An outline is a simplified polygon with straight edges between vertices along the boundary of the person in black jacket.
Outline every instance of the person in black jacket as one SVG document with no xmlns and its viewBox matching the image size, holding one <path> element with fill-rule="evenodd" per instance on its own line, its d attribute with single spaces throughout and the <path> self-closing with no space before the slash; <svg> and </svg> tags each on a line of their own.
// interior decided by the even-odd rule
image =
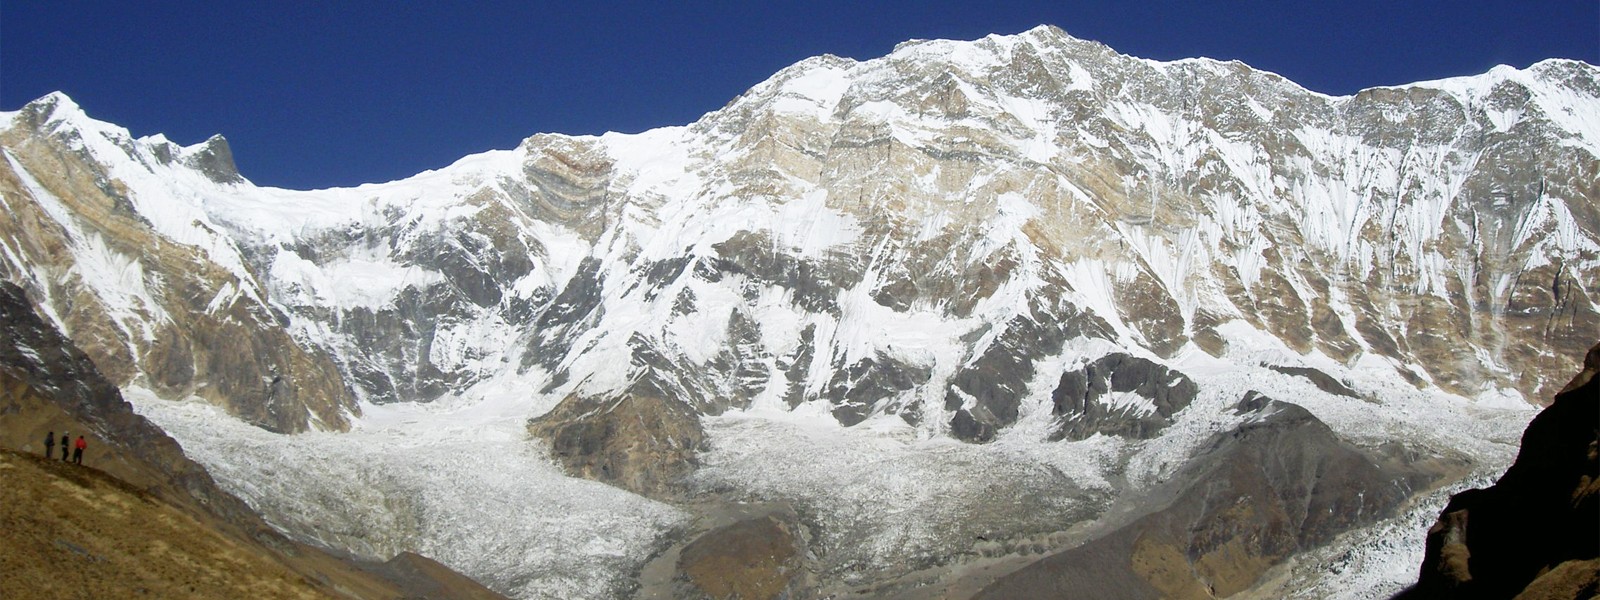
<svg viewBox="0 0 1600 600">
<path fill-rule="evenodd" d="M 64 431 L 60 438 L 60 444 L 62 451 L 62 461 L 70 461 L 71 445 L 69 441 L 70 437 L 70 433 Z"/>
<path fill-rule="evenodd" d="M 53 458 L 54 447 L 56 442 L 54 432 L 49 431 L 45 440 L 45 447 L 46 449 L 44 455 L 46 459 Z"/>
</svg>

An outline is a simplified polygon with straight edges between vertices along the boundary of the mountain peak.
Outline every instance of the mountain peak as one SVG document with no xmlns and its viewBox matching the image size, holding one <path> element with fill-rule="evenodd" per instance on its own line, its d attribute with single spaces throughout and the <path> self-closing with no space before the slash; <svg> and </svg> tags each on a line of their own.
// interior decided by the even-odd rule
<svg viewBox="0 0 1600 600">
<path fill-rule="evenodd" d="M 25 109 L 31 108 L 35 110 L 52 112 L 63 111 L 69 114 L 82 114 L 83 112 L 80 106 L 64 92 L 53 91 L 25 105 Z"/>
<path fill-rule="evenodd" d="M 29 102 L 17 111 L 0 113 L 0 126 L 9 127 L 13 120 L 20 118 L 40 127 L 53 122 L 80 122 L 88 117 L 76 102 L 63 92 L 56 91 Z"/>
<path fill-rule="evenodd" d="M 1475 105 L 1436 90 L 1385 90 L 1341 99 L 1318 95 L 1242 65 L 1205 59 L 1147 62 L 1045 26 L 1009 36 L 914 42 L 869 61 L 822 56 L 797 62 L 691 126 L 585 137 L 542 135 L 402 180 L 348 189 L 296 191 L 214 182 L 233 173 L 222 137 L 186 148 L 86 118 L 63 95 L 42 99 L 29 114 L 78 123 L 15 121 L 3 133 L 0 277 L 22 284 L 120 384 L 152 388 L 139 396 L 219 460 L 259 499 L 348 484 L 364 500 L 372 483 L 303 465 L 327 452 L 321 435 L 293 455 L 254 444 L 223 411 L 271 431 L 351 428 L 350 446 L 386 462 L 322 461 L 423 477 L 424 488 L 389 479 L 396 498 L 450 498 L 367 528 L 367 513 L 332 510 L 296 515 L 300 503 L 276 503 L 273 519 L 355 549 L 410 538 L 462 557 L 481 574 L 606 570 L 622 582 L 664 546 L 648 541 L 682 519 L 642 517 L 623 550 L 589 548 L 534 530 L 504 531 L 507 554 L 533 558 L 509 568 L 456 541 L 506 529 L 485 519 L 416 534 L 410 515 L 454 515 L 482 489 L 526 499 L 534 511 L 574 506 L 565 491 L 544 500 L 503 485 L 561 462 L 579 472 L 664 494 L 678 475 L 722 498 L 800 496 L 827 547 L 805 571 L 874 591 L 994 547 L 995 534 L 1033 546 L 1038 534 L 1134 492 L 1167 501 L 1188 489 L 1168 485 L 1216 432 L 1272 433 L 1278 419 L 1354 436 L 1368 447 L 1396 440 L 1395 456 L 1506 453 L 1507 427 L 1532 411 L 1511 401 L 1546 397 L 1562 357 L 1593 343 L 1600 318 L 1600 223 L 1593 174 L 1597 153 L 1570 141 L 1599 111 L 1592 66 L 1541 62 L 1537 87 L 1503 84 Z M 1233 401 L 1253 393 L 1302 406 L 1256 422 Z M 549 450 L 526 450 L 524 418 L 537 416 Z M 1188 530 L 1177 526 L 1169 554 L 1183 575 Z M 577 517 L 615 533 L 614 510 Z M 466 447 L 490 449 L 491 465 L 455 458 Z M 1022 498 L 1024 510 L 995 514 L 993 497 Z M 859 507 L 913 501 L 898 517 Z M 423 463 L 396 456 L 424 446 L 441 452 Z M 1356 494 L 1350 505 L 1370 516 L 1372 496 Z M 167 404 L 196 395 L 221 408 Z M 625 419 L 628 439 L 600 439 Z M 571 597 L 605 582 L 546 592 Z M 1487 79 L 1534 77 L 1505 67 Z M 491 477 L 462 489 L 467 471 Z M 436 407 L 375 405 L 435 401 Z"/>
<path fill-rule="evenodd" d="M 184 149 L 185 162 L 198 170 L 215 183 L 239 183 L 244 181 L 237 169 L 228 141 L 221 134 L 214 134 L 204 142 Z"/>
</svg>

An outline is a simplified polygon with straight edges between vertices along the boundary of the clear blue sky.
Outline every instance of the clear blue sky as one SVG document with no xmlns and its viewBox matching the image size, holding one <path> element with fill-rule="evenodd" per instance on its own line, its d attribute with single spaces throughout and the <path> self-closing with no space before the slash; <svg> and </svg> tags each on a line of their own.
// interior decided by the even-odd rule
<svg viewBox="0 0 1600 600">
<path fill-rule="evenodd" d="M 1284 75 L 1316 91 L 1345 95 L 1364 87 L 1478 73 L 1500 63 L 1523 67 L 1546 57 L 1565 57 L 1600 63 L 1600 3 L 1595 0 L 1447 1 L 1005 2 L 670 2 L 448 2 L 266 1 L 135 2 L 60 0 L 0 0 L 0 109 L 11 110 L 50 91 L 66 91 L 93 116 L 129 127 L 136 136 L 161 132 L 186 145 L 220 132 L 229 138 L 243 174 L 258 184 L 305 188 L 390 180 L 448 164 L 465 154 L 514 146 L 531 133 L 631 132 L 694 121 L 790 63 L 825 52 L 864 60 L 884 55 L 897 43 L 912 38 L 974 39 L 990 33 L 1015 33 L 1045 22 L 1134 55 L 1163 60 L 1197 56 L 1239 60 Z"/>
</svg>

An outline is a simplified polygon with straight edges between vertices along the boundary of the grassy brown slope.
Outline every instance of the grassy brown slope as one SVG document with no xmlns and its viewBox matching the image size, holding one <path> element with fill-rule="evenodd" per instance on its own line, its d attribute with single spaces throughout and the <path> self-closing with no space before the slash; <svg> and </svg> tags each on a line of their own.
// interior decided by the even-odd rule
<svg viewBox="0 0 1600 600">
<path fill-rule="evenodd" d="M 138 597 L 151 571 L 165 574 L 159 581 L 193 581 L 194 593 L 179 587 L 154 597 L 224 598 L 301 597 L 294 586 L 278 587 L 277 583 L 299 581 L 316 597 L 375 599 L 404 598 L 496 598 L 497 594 L 422 557 L 376 565 L 344 559 L 287 538 L 270 527 L 246 504 L 217 486 L 205 469 L 185 456 L 177 442 L 136 412 L 84 353 L 37 315 L 21 288 L 0 280 L 0 449 L 21 450 L 7 455 L 59 480 L 51 484 L 62 494 L 100 484 L 162 509 L 147 510 L 140 504 L 102 498 L 124 525 L 160 526 L 156 529 L 117 527 L 115 522 L 77 523 L 71 519 L 89 518 L 81 506 L 68 506 L 52 512 L 32 512 L 30 505 L 59 500 L 45 495 L 23 498 L 26 469 L 19 465 L 0 471 L 0 495 L 8 520 L 0 534 L 0 599 L 60 582 L 78 582 L 83 572 L 95 573 L 94 584 L 121 593 L 46 595 L 40 597 L 93 598 Z M 40 458 L 45 431 L 85 436 L 89 445 L 82 467 Z M 12 527 L 48 532 L 84 527 L 93 544 L 50 538 L 42 546 L 13 543 Z M 162 538 L 177 528 L 204 544 L 192 553 Z M 44 560 L 39 557 L 57 557 L 62 549 L 101 571 L 67 560 Z M 232 585 L 261 586 L 240 594 Z M 208 561 L 207 550 L 223 551 Z M 31 572 L 30 581 L 11 581 Z M 144 524 L 138 515 L 155 519 Z"/>
<path fill-rule="evenodd" d="M 265 549 L 222 533 L 177 506 L 95 469 L 0 449 L 0 527 L 5 533 L 5 543 L 0 545 L 0 588 L 47 598 L 329 598 L 339 597 L 286 567 Z"/>
</svg>

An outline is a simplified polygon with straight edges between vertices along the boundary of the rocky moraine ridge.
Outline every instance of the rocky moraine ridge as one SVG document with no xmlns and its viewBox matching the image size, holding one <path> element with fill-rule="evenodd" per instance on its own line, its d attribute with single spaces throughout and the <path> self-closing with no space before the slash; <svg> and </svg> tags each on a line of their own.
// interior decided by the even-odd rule
<svg viewBox="0 0 1600 600">
<path fill-rule="evenodd" d="M 159 136 L 135 138 L 56 93 L 0 116 L 0 269 L 117 384 L 171 399 L 198 397 L 270 432 L 343 431 L 379 406 L 498 397 L 507 388 L 527 399 L 527 430 L 570 472 L 655 498 L 771 496 L 725 478 L 740 414 L 818 415 L 838 431 L 902 431 L 920 441 L 952 439 L 1004 453 L 1016 443 L 1108 448 L 1103 472 L 1073 481 L 1094 507 L 1055 506 L 1063 515 L 1122 515 L 1099 543 L 1145 557 L 1147 569 L 1124 578 L 1133 594 L 1245 590 L 1274 563 L 1403 511 L 1414 495 L 1497 459 L 1473 456 L 1472 441 L 1406 438 L 1420 401 L 1461 413 L 1529 406 L 1557 391 L 1571 360 L 1600 337 L 1600 68 L 1565 59 L 1330 98 L 1235 61 L 1146 61 L 1048 27 L 973 41 L 907 41 L 886 57 L 857 61 L 828 55 L 799 62 L 688 126 L 600 136 L 539 135 L 408 179 L 347 189 L 292 191 L 254 186 L 237 171 L 221 137 L 184 148 Z M 878 583 L 969 559 L 924 548 L 991 535 L 1007 538 L 1010 550 L 1071 523 L 1034 523 L 994 535 L 952 526 L 890 574 L 861 575 L 846 546 L 862 542 L 828 527 L 825 509 L 799 502 L 799 521 L 818 528 L 795 537 L 835 552 L 806 559 L 817 580 L 863 577 Z M 1197 500 L 1242 490 L 1278 490 L 1241 512 L 1120 505 L 1130 491 Z M 1268 535 L 1200 538 L 1176 524 L 1270 515 Z M 1292 465 L 1266 461 L 1263 449 L 1294 442 L 1325 450 Z M 1370 499 L 1359 518 L 1312 519 L 1306 502 L 1340 511 L 1351 493 Z M 1076 575 L 1038 566 L 994 585 Z M 1334 468 L 1337 484 L 1306 480 Z"/>
</svg>

